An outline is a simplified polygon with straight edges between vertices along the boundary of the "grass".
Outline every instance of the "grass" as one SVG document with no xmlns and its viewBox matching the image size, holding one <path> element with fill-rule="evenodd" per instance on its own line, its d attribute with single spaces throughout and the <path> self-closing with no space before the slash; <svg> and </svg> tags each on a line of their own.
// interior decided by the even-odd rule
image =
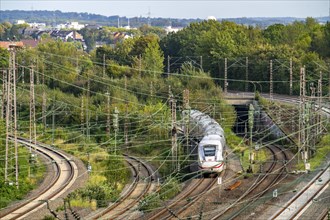
<svg viewBox="0 0 330 220">
<path fill-rule="evenodd" d="M 251 165 L 253 173 L 258 173 L 260 170 L 260 165 L 267 161 L 268 158 L 269 160 L 269 152 L 267 149 L 263 148 L 257 151 L 253 149 L 251 153 L 254 155 L 254 160 L 253 160 Z M 244 151 L 244 154 L 241 154 L 241 160 L 243 168 L 245 171 L 249 168 L 250 164 L 249 153 L 250 153 L 249 149 L 248 149 Z"/>
<path fill-rule="evenodd" d="M 150 194 L 145 197 L 140 201 L 139 206 L 139 210 L 147 212 L 155 209 L 159 207 L 167 200 L 172 198 L 179 193 L 182 189 L 179 181 L 175 178 L 168 178 L 160 187 L 158 191 Z"/>
<path fill-rule="evenodd" d="M 106 149 L 112 146 L 106 146 L 102 147 L 92 140 L 76 139 L 72 141 L 66 134 L 71 134 L 63 128 L 57 128 L 54 141 L 54 145 L 64 151 L 80 159 L 86 166 L 90 163 L 92 170 L 89 174 L 88 180 L 85 187 L 77 190 L 70 194 L 69 196 L 72 207 L 85 208 L 89 208 L 94 211 L 97 208 L 106 206 L 111 201 L 116 200 L 129 179 L 130 173 L 124 164 L 124 160 L 119 150 L 116 155 L 109 153 Z M 47 132 L 44 136 L 40 136 L 39 140 L 45 140 L 46 143 L 50 144 L 51 139 L 47 138 Z M 66 142 L 65 140 L 71 140 L 70 142 Z"/>
<path fill-rule="evenodd" d="M 315 170 L 316 169 L 327 159 L 326 157 L 329 153 L 330 155 L 330 134 L 327 134 L 322 137 L 320 141 L 316 146 L 316 152 L 311 159 L 310 157 L 309 161 L 311 170 Z M 300 170 L 304 170 L 305 168 L 305 164 L 300 159 L 300 163 L 297 165 L 297 169 Z"/>
<path fill-rule="evenodd" d="M 25 147 L 20 146 L 18 150 L 19 166 L 19 189 L 16 189 L 15 182 L 13 186 L 9 186 L 8 183 L 0 182 L 0 193 L 1 197 L 0 202 L 0 208 L 7 207 L 11 202 L 23 199 L 26 194 L 33 189 L 37 187 L 42 180 L 46 170 L 46 167 L 42 164 L 38 158 L 36 158 L 35 162 L 32 164 L 29 162 L 30 156 L 29 150 Z M 8 173 L 10 181 L 15 181 L 14 170 L 10 171 L 10 169 Z M 4 176 L 3 171 L 4 170 L 0 170 L 1 176 Z"/>
</svg>

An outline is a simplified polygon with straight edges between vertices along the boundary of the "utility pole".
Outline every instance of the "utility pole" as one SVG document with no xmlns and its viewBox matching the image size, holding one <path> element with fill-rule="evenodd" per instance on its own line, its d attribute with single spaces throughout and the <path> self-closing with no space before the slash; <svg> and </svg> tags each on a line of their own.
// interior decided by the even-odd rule
<svg viewBox="0 0 330 220">
<path fill-rule="evenodd" d="M 119 112 L 116 106 L 114 112 L 113 117 L 113 125 L 115 133 L 115 146 L 114 153 L 116 156 L 117 152 L 117 134 L 119 126 L 118 120 L 119 122 L 118 117 Z"/>
<path fill-rule="evenodd" d="M 105 94 L 107 98 L 107 118 L 106 131 L 110 139 L 110 94 L 111 93 L 107 92 Z"/>
<path fill-rule="evenodd" d="M 7 79 L 6 88 L 6 93 L 7 91 L 6 98 L 7 103 L 6 108 L 6 135 L 5 154 L 5 183 L 8 183 L 9 181 L 8 175 L 9 161 L 9 155 L 11 155 L 11 149 L 10 142 L 9 137 L 10 139 L 10 133 L 12 133 L 12 98 L 11 89 L 12 73 L 11 75 L 12 69 L 12 59 L 10 59 L 10 66 L 8 72 L 7 71 L 8 74 L 6 78 Z"/>
<path fill-rule="evenodd" d="M 306 122 L 305 118 L 306 118 L 305 112 L 306 112 L 305 98 L 306 94 L 305 75 L 305 67 L 302 67 L 300 70 L 300 96 L 299 121 L 299 136 L 298 163 L 299 161 L 299 155 L 302 148 L 303 150 L 302 160 L 303 158 L 304 160 L 305 165 L 307 160 L 306 149 Z"/>
<path fill-rule="evenodd" d="M 25 76 L 25 69 L 24 71 L 25 67 L 25 66 L 22 66 L 22 84 L 26 83 L 25 82 L 24 80 Z M 23 65 L 24 65 L 24 61 L 23 60 Z"/>
<path fill-rule="evenodd" d="M 252 153 L 253 136 L 252 134 L 254 123 L 254 110 L 255 110 L 252 103 L 251 105 L 250 103 L 249 107 L 248 118 L 250 134 L 249 137 L 250 135 L 250 148 L 249 157 L 250 167 L 252 164 L 252 159 L 253 161 L 252 156 L 253 158 Z"/>
<path fill-rule="evenodd" d="M 273 99 L 273 75 L 272 64 L 272 60 L 270 60 L 270 95 L 269 96 L 272 101 Z"/>
<path fill-rule="evenodd" d="M 45 89 L 46 89 L 45 86 L 46 88 L 45 83 L 44 70 L 43 68 L 42 77 L 42 85 L 43 89 L 42 98 L 42 120 L 44 128 L 44 132 L 45 131 L 47 124 L 47 118 L 46 114 L 47 110 L 47 97 Z"/>
<path fill-rule="evenodd" d="M 139 75 L 141 78 L 142 68 L 142 56 L 143 55 L 139 54 Z"/>
<path fill-rule="evenodd" d="M 151 80 L 150 87 L 150 98 L 152 99 L 154 95 L 153 88 L 153 83 Z"/>
<path fill-rule="evenodd" d="M 52 147 L 54 147 L 54 140 L 55 124 L 55 102 L 56 104 L 55 100 L 55 96 L 54 95 L 52 106 Z"/>
<path fill-rule="evenodd" d="M 125 146 L 128 147 L 128 103 L 126 100 L 125 109 L 125 114 L 124 129 L 124 134 L 125 142 Z"/>
<path fill-rule="evenodd" d="M 36 84 L 39 85 L 40 83 L 39 76 L 38 72 L 39 74 L 39 60 L 37 56 L 36 63 L 36 70 L 37 74 L 36 75 Z"/>
<path fill-rule="evenodd" d="M 30 136 L 30 144 L 33 144 L 31 143 L 36 144 L 36 128 L 35 109 L 35 100 L 34 81 L 34 68 L 35 67 L 31 66 L 30 75 L 30 124 L 29 128 Z M 30 146 L 29 151 L 30 149 L 30 154 L 32 153 L 31 146 L 31 145 Z"/>
<path fill-rule="evenodd" d="M 185 124 L 185 131 L 184 129 L 186 140 L 186 149 L 185 151 L 188 155 L 189 149 L 189 134 L 190 112 L 191 109 L 189 105 L 189 90 L 187 89 L 186 88 L 183 92 L 183 101 L 184 107 L 183 105 L 184 110 L 184 114 L 183 116 Z"/>
<path fill-rule="evenodd" d="M 292 58 L 290 58 L 290 92 L 289 90 L 290 97 L 292 95 L 292 91 L 293 81 L 293 75 L 292 62 Z"/>
<path fill-rule="evenodd" d="M 86 108 L 86 131 L 87 139 L 90 140 L 90 123 L 89 112 L 89 108 L 90 92 L 90 79 L 88 75 L 87 86 L 87 93 Z"/>
<path fill-rule="evenodd" d="M 310 146 L 308 153 L 309 151 L 311 156 L 315 150 L 315 146 L 317 134 L 317 130 L 315 126 L 316 122 L 316 116 L 315 118 L 316 110 L 316 88 L 313 82 L 311 84 L 310 82 L 310 87 L 311 93 L 309 107 L 309 112 L 310 114 L 308 120 L 309 123 L 307 128 L 309 129 L 307 130 L 309 135 L 308 136 L 310 140 L 310 143 L 307 145 Z"/>
<path fill-rule="evenodd" d="M 322 92 L 323 94 L 322 87 L 322 73 L 320 70 L 320 77 L 318 81 L 318 103 L 317 120 L 317 136 L 319 136 L 320 135 L 322 131 L 321 123 L 322 117 L 321 119 L 322 102 Z"/>
<path fill-rule="evenodd" d="M 167 59 L 167 71 L 169 77 L 170 74 L 170 57 L 168 54 Z"/>
<path fill-rule="evenodd" d="M 225 67 L 224 74 L 224 90 L 225 96 L 227 93 L 227 88 L 228 84 L 227 79 L 227 69 L 228 71 L 227 66 L 227 58 L 225 58 L 225 65 L 224 69 Z"/>
<path fill-rule="evenodd" d="M 12 51 L 12 59 L 13 63 L 12 67 L 13 91 L 13 106 L 14 106 L 13 110 L 14 130 L 14 139 L 15 157 L 15 173 L 16 187 L 18 190 L 19 186 L 18 179 L 19 174 L 18 165 L 19 167 L 18 160 L 18 152 L 17 133 L 17 109 L 16 90 L 16 65 L 15 61 L 16 53 L 16 47 L 14 46 Z"/>
<path fill-rule="evenodd" d="M 125 104 L 125 114 L 124 127 L 124 131 L 125 145 L 127 148 L 128 142 L 128 101 L 126 97 Z M 127 95 L 127 77 L 125 74 L 124 79 L 124 84 L 125 92 Z"/>
<path fill-rule="evenodd" d="M 204 57 L 200 56 L 200 67 L 202 71 L 203 69 L 203 58 Z"/>
<path fill-rule="evenodd" d="M 172 139 L 171 137 L 172 149 L 172 166 L 174 170 L 178 169 L 179 171 L 178 160 L 178 153 L 177 140 L 176 121 L 176 101 L 173 96 L 170 85 L 169 88 L 169 101 L 171 112 L 171 133 Z"/>
<path fill-rule="evenodd" d="M 2 82 L 3 82 L 2 87 L 2 97 L 1 114 L 1 119 L 4 119 L 6 117 L 5 110 L 7 102 L 6 97 L 7 99 L 7 72 L 4 70 L 3 69 Z"/>
<path fill-rule="evenodd" d="M 103 54 L 103 79 L 105 76 L 105 54 Z"/>
<path fill-rule="evenodd" d="M 17 132 L 17 121 L 16 90 L 16 64 L 15 60 L 16 54 L 16 45 L 9 45 L 10 56 L 9 59 L 9 70 L 7 78 L 7 95 L 6 102 L 7 100 L 6 117 L 6 138 L 5 161 L 5 182 L 11 184 L 12 184 L 11 180 L 9 176 L 9 172 L 14 170 L 16 187 L 18 190 L 19 186 L 18 179 L 19 174 L 18 167 L 18 155 Z M 11 136 L 14 136 L 14 150 L 11 143 L 11 142 Z M 15 165 L 12 165 L 11 161 L 15 160 Z M 14 159 L 10 157 L 14 155 Z"/>
<path fill-rule="evenodd" d="M 246 57 L 246 63 L 245 68 L 246 66 L 245 78 L 246 82 L 245 83 L 245 92 L 248 92 L 248 57 Z"/>
<path fill-rule="evenodd" d="M 81 128 L 82 134 L 85 134 L 84 129 L 84 120 L 85 122 L 84 113 L 84 97 L 82 94 L 81 99 L 81 112 L 80 116 L 81 122 Z"/>
</svg>

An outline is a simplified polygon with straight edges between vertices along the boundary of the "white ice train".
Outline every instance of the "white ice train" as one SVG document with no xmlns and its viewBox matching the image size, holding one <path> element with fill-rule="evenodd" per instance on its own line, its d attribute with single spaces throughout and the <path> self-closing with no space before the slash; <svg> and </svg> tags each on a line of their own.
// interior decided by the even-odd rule
<svg viewBox="0 0 330 220">
<path fill-rule="evenodd" d="M 224 132 L 221 126 L 213 119 L 209 116 L 197 110 L 190 110 L 189 119 L 189 130 L 190 135 L 197 139 L 198 145 L 197 151 L 198 159 L 198 169 L 204 172 L 221 172 L 224 168 L 224 155 L 226 143 Z"/>
</svg>

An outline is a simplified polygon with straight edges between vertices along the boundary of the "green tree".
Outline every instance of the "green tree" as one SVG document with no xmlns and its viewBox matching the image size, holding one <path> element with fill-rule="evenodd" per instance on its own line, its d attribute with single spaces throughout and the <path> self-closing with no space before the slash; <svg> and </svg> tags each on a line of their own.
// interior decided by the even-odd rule
<svg viewBox="0 0 330 220">
<path fill-rule="evenodd" d="M 142 64 L 146 72 L 145 73 L 149 75 L 153 75 L 155 77 L 160 74 L 163 73 L 164 63 L 163 65 L 164 60 L 164 56 L 163 53 L 160 48 L 159 44 L 157 40 L 152 40 L 154 41 L 149 42 L 142 56 Z"/>
<path fill-rule="evenodd" d="M 271 25 L 268 27 L 263 31 L 263 35 L 267 40 L 269 43 L 275 45 L 283 43 L 285 39 L 284 40 L 285 36 L 284 33 L 286 29 L 286 27 L 282 24 L 273 24 L 275 25 Z"/>
</svg>

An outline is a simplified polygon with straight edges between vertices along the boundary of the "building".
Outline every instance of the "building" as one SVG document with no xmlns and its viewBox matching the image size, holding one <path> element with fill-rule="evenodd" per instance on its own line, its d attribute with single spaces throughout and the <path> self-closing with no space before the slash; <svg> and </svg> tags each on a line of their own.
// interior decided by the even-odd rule
<svg viewBox="0 0 330 220">
<path fill-rule="evenodd" d="M 68 23 L 62 24 L 58 24 L 56 27 L 56 29 L 68 29 L 79 30 L 85 27 L 85 25 L 80 24 L 77 22 L 70 22 Z"/>
<path fill-rule="evenodd" d="M 18 47 L 23 47 L 24 45 L 22 41 L 0 41 L 0 48 L 9 49 L 9 46 L 14 45 Z"/>
<path fill-rule="evenodd" d="M 54 38 L 59 39 L 63 41 L 69 41 L 67 40 L 71 39 L 75 41 L 84 41 L 83 36 L 76 31 L 72 31 L 56 30 L 57 31 L 52 31 L 50 34 L 51 37 Z"/>
<path fill-rule="evenodd" d="M 170 26 L 168 26 L 164 28 L 167 35 L 168 34 L 172 32 L 176 33 L 177 32 L 183 28 L 174 28 Z"/>
</svg>

